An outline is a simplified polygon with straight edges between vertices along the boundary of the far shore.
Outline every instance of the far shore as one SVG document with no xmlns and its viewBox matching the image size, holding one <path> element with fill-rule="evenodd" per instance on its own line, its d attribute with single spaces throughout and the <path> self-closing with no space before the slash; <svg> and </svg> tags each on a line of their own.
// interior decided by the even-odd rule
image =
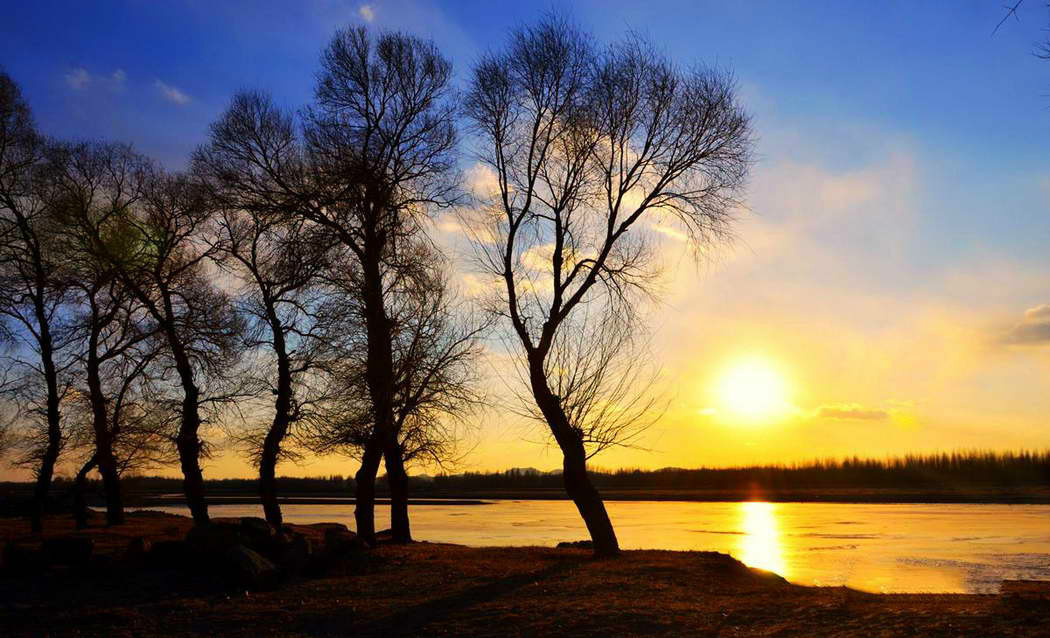
<svg viewBox="0 0 1050 638">
<path fill-rule="evenodd" d="M 726 502 L 755 501 L 811 503 L 902 504 L 940 503 L 945 504 L 1050 504 L 1050 487 L 1039 487 L 990 489 L 856 488 L 819 488 L 780 490 L 755 488 L 735 490 L 643 490 L 602 490 L 602 497 L 609 501 L 649 501 Z M 567 500 L 563 489 L 493 489 L 450 493 L 420 490 L 420 494 L 410 500 L 410 505 L 484 505 L 493 500 Z M 326 492 L 322 493 L 290 493 L 280 496 L 280 503 L 293 505 L 354 504 L 356 500 L 345 492 Z M 131 494 L 128 503 L 138 507 L 184 506 L 183 496 L 175 493 L 159 494 Z M 215 505 L 252 505 L 260 503 L 258 496 L 252 493 L 211 491 L 208 500 Z M 378 498 L 377 505 L 390 504 L 387 498 Z"/>
</svg>

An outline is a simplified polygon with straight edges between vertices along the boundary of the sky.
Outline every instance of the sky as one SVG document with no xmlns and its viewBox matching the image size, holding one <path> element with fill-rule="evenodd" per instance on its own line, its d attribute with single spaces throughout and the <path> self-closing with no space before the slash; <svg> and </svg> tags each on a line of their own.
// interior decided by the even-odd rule
<svg viewBox="0 0 1050 638">
<path fill-rule="evenodd" d="M 637 30 L 684 67 L 699 63 L 732 69 L 757 133 L 756 162 L 733 242 L 694 260 L 671 232 L 660 242 L 665 269 L 661 304 L 651 314 L 653 363 L 659 367 L 667 410 L 634 449 L 613 450 L 592 461 L 602 467 L 710 466 L 793 461 L 843 455 L 873 456 L 972 448 L 1050 448 L 1050 63 L 1032 55 L 1050 20 L 1043 3 L 1028 2 L 993 34 L 1005 11 L 998 0 L 945 3 L 885 2 L 611 2 L 545 3 L 303 0 L 299 2 L 13 2 L 0 26 L 0 65 L 20 84 L 42 130 L 56 137 L 123 140 L 173 169 L 182 168 L 236 90 L 263 88 L 292 109 L 309 101 L 319 53 L 337 28 L 357 24 L 429 37 L 452 59 L 460 83 L 480 55 L 501 45 L 512 28 L 556 7 L 606 43 Z M 458 469 L 555 468 L 561 463 L 538 429 L 492 409 L 473 427 Z M 349 460 L 330 456 L 280 468 L 287 475 L 351 474 L 356 468 Z M 208 477 L 248 475 L 251 468 L 235 450 L 226 450 L 207 465 Z M 437 224 L 434 233 L 452 251 L 458 250 L 455 223 Z"/>
</svg>

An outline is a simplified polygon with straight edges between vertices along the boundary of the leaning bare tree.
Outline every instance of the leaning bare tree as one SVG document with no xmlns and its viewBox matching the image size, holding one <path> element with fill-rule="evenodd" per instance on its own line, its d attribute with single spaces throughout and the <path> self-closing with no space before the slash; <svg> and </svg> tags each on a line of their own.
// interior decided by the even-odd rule
<svg viewBox="0 0 1050 638">
<path fill-rule="evenodd" d="M 206 187 L 186 176 L 165 174 L 150 165 L 136 199 L 114 207 L 94 225 L 93 248 L 100 259 L 114 268 L 118 277 L 136 299 L 165 342 L 164 355 L 179 416 L 175 443 L 183 476 L 184 494 L 196 524 L 209 523 L 200 461 L 205 450 L 201 434 L 205 423 L 202 411 L 239 396 L 239 391 L 228 384 L 240 352 L 240 337 L 244 328 L 242 318 L 236 313 L 228 294 L 216 286 L 208 265 L 221 244 L 213 239 L 217 231 L 215 213 Z"/>
<path fill-rule="evenodd" d="M 159 356 L 158 327 L 120 275 L 120 267 L 99 253 L 116 253 L 128 237 L 114 221 L 123 208 L 134 204 L 150 171 L 149 165 L 123 145 L 82 143 L 71 145 L 57 145 L 51 153 L 55 188 L 54 216 L 60 223 L 55 241 L 65 263 L 63 278 L 70 295 L 71 334 L 85 389 L 74 394 L 85 399 L 90 416 L 91 454 L 77 475 L 78 482 L 84 480 L 88 471 L 95 466 L 101 476 L 106 499 L 106 518 L 108 525 L 124 523 L 124 511 L 119 479 L 121 465 L 128 463 L 129 455 L 120 456 L 117 449 L 149 442 L 141 436 L 148 431 L 128 426 L 122 418 L 129 391 L 141 386 Z"/>
<path fill-rule="evenodd" d="M 532 400 L 563 454 L 564 485 L 588 528 L 597 555 L 617 554 L 619 544 L 602 500 L 586 473 L 589 449 L 616 443 L 633 430 L 621 414 L 645 415 L 645 398 L 615 405 L 630 385 L 631 366 L 617 366 L 629 380 L 617 379 L 603 360 L 632 339 L 639 326 L 631 320 L 639 298 L 653 292 L 654 263 L 648 231 L 656 221 L 673 220 L 697 247 L 725 236 L 748 171 L 751 142 L 749 119 L 737 102 L 731 75 L 703 67 L 681 70 L 638 37 L 598 50 L 578 28 L 557 18 L 550 18 L 516 31 L 505 51 L 482 58 L 474 70 L 465 104 L 479 141 L 478 159 L 494 176 L 496 187 L 491 195 L 479 194 L 479 205 L 468 223 L 482 268 L 500 284 L 499 313 L 508 319 Z M 609 388 L 615 396 L 601 396 Z"/>
<path fill-rule="evenodd" d="M 9 324 L 7 333 L 16 341 L 6 367 L 19 379 L 5 386 L 25 409 L 21 414 L 30 417 L 28 449 L 22 460 L 33 465 L 36 477 L 32 526 L 34 533 L 42 530 L 42 515 L 63 441 L 60 403 L 67 384 L 60 378 L 63 372 L 61 322 L 65 291 L 59 282 L 60 260 L 50 245 L 55 229 L 51 205 L 51 186 L 46 158 L 49 143 L 36 132 L 29 109 L 12 79 L 0 71 L 0 314 Z"/>
</svg>

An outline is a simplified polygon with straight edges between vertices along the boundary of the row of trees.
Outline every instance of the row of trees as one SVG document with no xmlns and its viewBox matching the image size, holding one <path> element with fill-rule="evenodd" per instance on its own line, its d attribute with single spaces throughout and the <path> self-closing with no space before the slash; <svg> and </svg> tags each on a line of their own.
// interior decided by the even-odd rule
<svg viewBox="0 0 1050 638">
<path fill-rule="evenodd" d="M 281 524 L 274 477 L 277 462 L 296 450 L 349 453 L 361 460 L 355 479 L 357 533 L 373 541 L 375 479 L 382 461 L 392 497 L 391 529 L 395 540 L 410 541 L 406 463 L 418 458 L 446 459 L 457 439 L 457 421 L 481 403 L 477 365 L 483 331 L 500 335 L 521 376 L 515 409 L 544 424 L 563 453 L 564 485 L 586 523 L 599 555 L 618 552 L 615 532 L 587 472 L 587 459 L 610 446 L 627 444 L 654 413 L 639 359 L 637 301 L 652 291 L 655 261 L 648 232 L 657 221 L 675 220 L 696 246 L 725 237 L 749 166 L 749 120 L 736 101 L 730 75 L 706 68 L 681 70 L 637 37 L 602 49 L 567 21 L 550 18 L 514 33 L 506 49 L 479 60 L 464 92 L 453 91 L 451 66 L 432 43 L 394 32 L 372 37 L 364 28 L 339 31 L 323 52 L 313 102 L 297 111 L 283 110 L 263 91 L 237 93 L 184 173 L 168 173 L 124 145 L 58 142 L 39 135 L 13 81 L 0 75 L 0 309 L 9 346 L 4 387 L 28 446 L 20 459 L 36 468 L 36 529 L 58 457 L 67 448 L 86 450 L 81 476 L 96 467 L 104 482 L 109 523 L 122 521 L 119 476 L 126 468 L 178 459 L 189 509 L 199 525 L 208 521 L 201 466 L 208 423 L 247 423 L 237 431 L 259 466 L 259 489 L 268 521 Z M 428 218 L 435 210 L 458 209 L 492 293 L 468 308 L 455 294 L 450 263 L 429 235 Z M 465 146 L 496 186 L 466 194 L 456 169 Z"/>
</svg>

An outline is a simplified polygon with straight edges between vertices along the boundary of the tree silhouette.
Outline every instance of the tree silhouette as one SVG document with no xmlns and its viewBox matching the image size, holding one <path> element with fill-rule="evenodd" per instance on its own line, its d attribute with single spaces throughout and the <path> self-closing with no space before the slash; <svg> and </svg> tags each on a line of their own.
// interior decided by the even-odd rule
<svg viewBox="0 0 1050 638">
<path fill-rule="evenodd" d="M 725 72 L 700 67 L 684 72 L 637 36 L 598 50 L 590 37 L 560 18 L 550 16 L 535 25 L 517 29 L 504 51 L 486 56 L 475 66 L 464 106 L 479 138 L 477 157 L 494 177 L 494 192 L 477 194 L 479 205 L 467 221 L 481 266 L 500 285 L 500 304 L 492 309 L 508 319 L 532 399 L 563 454 L 563 483 L 589 529 L 597 555 L 617 553 L 616 536 L 602 500 L 587 475 L 588 445 L 609 446 L 631 431 L 629 420 L 601 418 L 596 399 L 618 400 L 592 391 L 598 388 L 626 388 L 632 384 L 613 378 L 603 360 L 632 339 L 634 309 L 640 296 L 652 294 L 652 245 L 646 240 L 648 223 L 673 220 L 696 247 L 726 236 L 736 200 L 748 172 L 751 143 L 749 119 L 736 102 L 732 78 Z M 634 399 L 604 414 L 645 414 L 645 399 Z M 588 345 L 600 353 L 588 361 Z M 619 369 L 630 376 L 630 365 Z"/>
<path fill-rule="evenodd" d="M 136 201 L 152 167 L 124 145 L 83 143 L 72 145 L 56 145 L 51 154 L 55 196 L 53 213 L 60 225 L 55 245 L 62 253 L 64 283 L 69 292 L 70 328 L 78 364 L 78 381 L 85 389 L 71 395 L 86 404 L 90 425 L 91 454 L 76 476 L 81 483 L 92 466 L 98 468 L 105 492 L 107 524 L 123 523 L 124 514 L 120 483 L 121 468 L 157 457 L 158 448 L 163 448 L 163 432 L 156 419 L 146 428 L 144 419 L 132 417 L 129 401 L 144 389 L 162 348 L 157 326 L 120 274 L 120 266 L 100 255 L 126 253 L 127 229 L 121 226 L 120 210 Z"/>
<path fill-rule="evenodd" d="M 270 100 L 259 93 L 239 93 L 221 119 L 212 125 L 211 143 L 199 149 L 195 157 L 195 170 L 209 183 L 218 208 L 221 240 L 217 263 L 241 282 L 237 303 L 252 327 L 248 347 L 264 347 L 272 357 L 274 367 L 265 366 L 253 375 L 266 395 L 272 396 L 273 416 L 267 427 L 251 429 L 247 436 L 250 451 L 259 468 L 261 497 L 266 519 L 277 528 L 283 522 L 277 498 L 276 467 L 278 460 L 289 452 L 281 447 L 291 429 L 303 416 L 307 405 L 311 402 L 309 380 L 322 370 L 316 308 L 322 299 L 321 276 L 329 267 L 331 260 L 340 258 L 330 234 L 298 215 L 282 199 L 270 196 L 282 187 L 256 172 L 250 162 L 241 161 L 231 150 L 273 121 L 266 113 Z M 262 153 L 270 147 L 264 143 Z"/>
<path fill-rule="evenodd" d="M 323 53 L 314 106 L 306 112 L 302 136 L 293 116 L 277 108 L 267 96 L 255 92 L 236 97 L 227 117 L 212 129 L 212 138 L 206 150 L 214 177 L 262 206 L 307 220 L 340 244 L 349 258 L 332 266 L 344 270 L 343 282 L 354 282 L 365 347 L 364 379 L 368 390 L 368 417 L 375 435 L 367 442 L 355 483 L 357 532 L 367 540 L 374 540 L 374 486 L 380 460 L 385 460 L 393 494 L 392 529 L 396 540 L 410 541 L 407 513 L 407 476 L 398 440 L 394 369 L 395 327 L 388 307 L 397 293 L 391 284 L 400 280 L 409 243 L 423 235 L 422 221 L 429 207 L 449 204 L 455 191 L 451 159 L 456 139 L 449 91 L 450 65 L 430 43 L 400 34 L 384 34 L 374 38 L 364 29 L 339 30 Z"/>
<path fill-rule="evenodd" d="M 0 312 L 6 321 L 5 332 L 16 344 L 14 354 L 8 358 L 8 374 L 4 389 L 21 407 L 22 414 L 31 416 L 30 430 L 25 439 L 29 446 L 20 462 L 33 466 L 36 477 L 32 526 L 34 533 L 42 530 L 42 518 L 57 460 L 64 442 L 60 405 L 68 385 L 62 378 L 68 362 L 63 359 L 64 342 L 61 309 L 67 296 L 58 273 L 62 266 L 52 244 L 56 229 L 52 213 L 52 196 L 46 157 L 49 143 L 37 133 L 28 107 L 21 97 L 20 90 L 6 73 L 0 72 Z"/>
<path fill-rule="evenodd" d="M 200 461 L 204 449 L 201 438 L 202 406 L 212 407 L 240 396 L 241 392 L 228 384 L 235 376 L 230 373 L 240 354 L 240 336 L 244 330 L 243 319 L 236 313 L 226 292 L 216 287 L 206 267 L 219 248 L 219 242 L 207 240 L 216 235 L 216 215 L 204 186 L 184 175 L 168 175 L 149 165 L 134 200 L 112 208 L 97 222 L 92 244 L 99 258 L 115 269 L 122 282 L 136 298 L 165 341 L 164 354 L 177 381 L 179 425 L 175 438 L 187 502 L 196 523 L 205 524 L 209 521 Z"/>
</svg>

